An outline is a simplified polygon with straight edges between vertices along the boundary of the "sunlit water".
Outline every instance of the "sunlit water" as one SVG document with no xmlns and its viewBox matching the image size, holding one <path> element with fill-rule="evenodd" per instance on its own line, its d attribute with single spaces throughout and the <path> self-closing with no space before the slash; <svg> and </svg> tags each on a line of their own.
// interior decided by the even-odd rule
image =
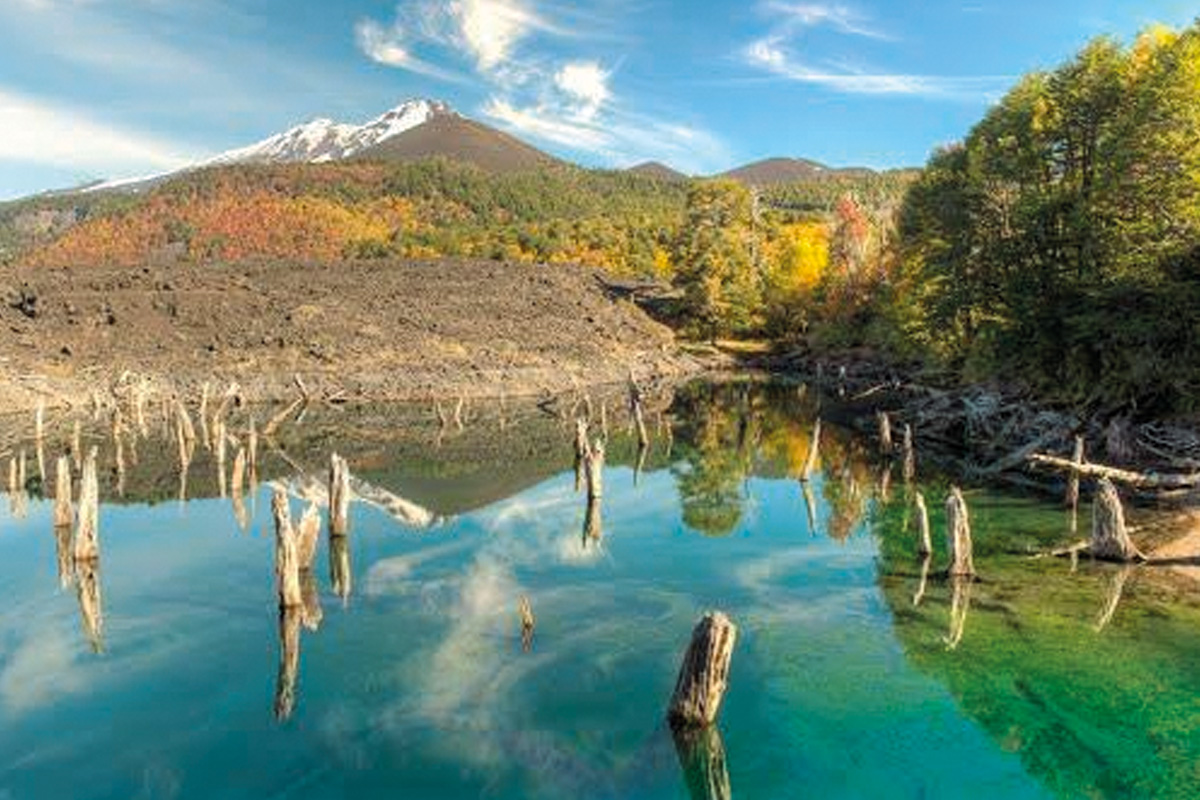
<svg viewBox="0 0 1200 800">
<path fill-rule="evenodd" d="M 1200 793 L 1200 615 L 1188 581 L 1025 557 L 1015 552 L 1070 537 L 1060 510 L 989 494 L 972 493 L 982 579 L 957 598 L 934 564 L 922 597 L 906 488 L 897 469 L 887 488 L 871 451 L 827 423 L 807 501 L 800 482 L 814 409 L 790 387 L 697 387 L 686 390 L 663 418 L 653 415 L 651 449 L 637 482 L 626 428 L 614 418 L 599 537 L 585 535 L 585 503 L 571 470 L 571 425 L 536 412 L 502 427 L 484 413 L 439 433 L 435 421 L 411 436 L 385 431 L 351 442 L 308 420 L 280 431 L 287 461 L 264 445 L 264 478 L 290 478 L 302 465 L 318 475 L 329 449 L 348 451 L 353 472 L 433 515 L 399 520 L 376 505 L 352 505 L 348 574 L 331 570 L 328 541 L 323 537 L 313 577 L 322 613 L 306 627 L 279 616 L 274 585 L 270 492 L 264 484 L 244 498 L 244 529 L 229 499 L 176 500 L 171 444 L 143 439 L 141 473 L 130 466 L 124 502 L 115 499 L 112 474 L 102 490 L 99 573 L 83 576 L 59 559 L 49 500 L 0 512 L 0 798 L 550 797 L 677 798 L 715 796 L 696 764 L 721 774 L 736 797 L 1193 797 Z M 692 626 L 708 608 L 725 610 L 740 628 L 717 741 L 691 761 L 678 751 L 663 715 Z M 191 493 L 215 494 L 212 458 L 201 451 L 191 465 Z M 537 616 L 532 641 L 523 646 L 516 609 L 523 593 Z M 298 673 L 289 676 L 288 650 L 298 631 Z M 945 487 L 924 487 L 936 511 Z M 1103 620 L 1117 580 L 1122 597 Z M 487 441 L 487 458 L 463 456 Z M 83 613 L 98 596 L 101 615 Z"/>
</svg>

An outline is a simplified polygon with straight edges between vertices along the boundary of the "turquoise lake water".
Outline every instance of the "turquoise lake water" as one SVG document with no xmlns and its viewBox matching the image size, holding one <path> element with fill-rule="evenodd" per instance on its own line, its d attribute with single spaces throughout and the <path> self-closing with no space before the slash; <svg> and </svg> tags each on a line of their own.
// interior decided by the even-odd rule
<svg viewBox="0 0 1200 800">
<path fill-rule="evenodd" d="M 0 507 L 0 798 L 681 798 L 713 796 L 677 749 L 663 715 L 691 629 L 705 610 L 722 609 L 740 626 L 729 686 L 709 755 L 737 798 L 1200 797 L 1200 614 L 1188 584 L 1134 574 L 1111 618 L 1097 631 L 1117 570 L 1016 556 L 1016 548 L 1068 538 L 1061 509 L 992 493 L 972 492 L 982 580 L 971 588 L 961 639 L 951 646 L 953 587 L 933 576 L 920 603 L 906 491 L 896 471 L 887 488 L 869 446 L 827 423 L 807 505 L 800 480 L 814 408 L 791 387 L 699 385 L 683 390 L 652 430 L 652 447 L 637 478 L 624 427 L 614 432 L 602 506 L 602 536 L 584 537 L 585 500 L 575 489 L 569 424 L 533 413 L 508 428 L 469 418 L 465 430 L 336 439 L 336 419 L 298 424 L 280 439 L 287 456 L 264 453 L 264 477 L 287 478 L 302 457 L 318 472 L 334 443 L 348 453 L 353 473 L 429 512 L 400 519 L 377 504 L 352 505 L 348 592 L 335 592 L 327 539 L 322 539 L 313 578 L 322 613 L 315 631 L 279 616 L 274 585 L 270 489 L 263 483 L 244 497 L 244 528 L 228 498 L 176 499 L 170 445 L 146 438 L 119 502 L 106 475 L 100 521 L 101 556 L 95 577 L 60 566 L 49 501 L 29 497 L 24 508 Z M 538 622 L 529 648 L 522 645 L 516 607 L 527 594 Z M 193 493 L 211 494 L 210 456 L 200 452 L 191 466 Z M 291 681 L 282 650 L 298 629 L 298 672 Z M 490 442 L 487 457 L 471 460 L 471 441 Z M 944 494 L 933 479 L 925 487 L 933 507 Z M 101 615 L 82 613 L 98 595 Z"/>
</svg>

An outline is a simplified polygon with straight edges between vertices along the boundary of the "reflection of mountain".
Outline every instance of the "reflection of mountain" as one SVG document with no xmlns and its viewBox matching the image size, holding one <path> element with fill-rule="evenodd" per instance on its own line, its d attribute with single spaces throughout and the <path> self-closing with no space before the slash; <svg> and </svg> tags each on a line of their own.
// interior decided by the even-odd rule
<svg viewBox="0 0 1200 800">
<path fill-rule="evenodd" d="M 1066 562 L 999 555 L 975 562 L 984 579 L 970 587 L 970 619 L 964 632 L 956 615 L 965 610 L 965 600 L 948 581 L 930 578 L 920 605 L 914 608 L 913 594 L 919 584 L 919 567 L 913 559 L 915 540 L 901 534 L 900 503 L 888 510 L 881 539 L 884 552 L 882 587 L 895 619 L 895 630 L 910 662 L 945 684 L 965 713 L 977 721 L 1003 749 L 1019 755 L 1025 767 L 1057 795 L 1076 797 L 1196 797 L 1200 792 L 1200 704 L 1200 675 L 1194 667 L 1200 660 L 1200 607 L 1178 602 L 1177 589 L 1145 570 L 1125 585 L 1119 609 L 1110 615 L 1115 567 L 1082 564 L 1075 574 Z M 1110 614 L 1107 625 L 1097 632 L 1096 619 Z M 1004 548 L 991 529 L 993 547 Z"/>
</svg>

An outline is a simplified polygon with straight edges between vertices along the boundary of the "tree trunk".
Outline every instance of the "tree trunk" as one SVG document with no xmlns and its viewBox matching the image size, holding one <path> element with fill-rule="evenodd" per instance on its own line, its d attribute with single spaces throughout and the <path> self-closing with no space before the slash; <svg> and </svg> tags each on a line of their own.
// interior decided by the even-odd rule
<svg viewBox="0 0 1200 800">
<path fill-rule="evenodd" d="M 280 608 L 299 608 L 302 604 L 302 595 L 299 577 L 299 557 L 295 533 L 291 523 L 289 503 L 286 491 L 282 486 L 275 486 L 272 499 L 272 508 L 276 534 L 275 565 Z"/>
<path fill-rule="evenodd" d="M 730 665 L 737 633 L 735 624 L 722 612 L 709 612 L 696 625 L 682 663 L 668 711 L 668 718 L 673 728 L 688 727 L 703 727 L 715 722 L 723 697 L 728 685 Z"/>
<path fill-rule="evenodd" d="M 98 512 L 97 449 L 93 447 L 84 461 L 80 484 L 80 492 L 76 534 L 74 544 L 74 555 L 77 560 L 93 560 L 99 558 L 98 531 Z"/>
<path fill-rule="evenodd" d="M 802 474 L 801 480 L 807 482 L 810 478 L 815 468 L 819 453 L 819 449 L 821 430 L 821 421 L 819 417 L 815 421 L 811 437 L 810 444 Z"/>
<path fill-rule="evenodd" d="M 894 447 L 889 416 L 887 412 L 881 411 L 877 415 L 879 434 L 879 445 L 881 454 L 887 456 L 892 454 Z"/>
<path fill-rule="evenodd" d="M 1065 502 L 1068 508 L 1076 509 L 1078 505 L 1080 485 L 1080 474 L 1078 468 L 1071 470 L 1068 480 Z M 1084 440 L 1082 436 L 1076 436 L 1072 462 L 1077 465 L 1082 465 L 1084 458 Z"/>
<path fill-rule="evenodd" d="M 56 463 L 56 477 L 55 500 L 53 516 L 55 528 L 70 528 L 74 521 L 74 516 L 72 506 L 72 479 L 70 461 L 67 456 L 60 456 Z"/>
<path fill-rule="evenodd" d="M 351 496 L 350 481 L 350 474 L 346 460 L 333 452 L 331 459 L 329 495 L 330 511 L 329 528 L 331 536 L 344 536 L 348 534 L 349 528 L 349 509 Z"/>
<path fill-rule="evenodd" d="M 918 546 L 918 555 L 928 556 L 933 552 L 932 547 L 930 525 L 925 499 L 919 490 L 915 494 L 915 503 L 919 541 Z"/>
</svg>

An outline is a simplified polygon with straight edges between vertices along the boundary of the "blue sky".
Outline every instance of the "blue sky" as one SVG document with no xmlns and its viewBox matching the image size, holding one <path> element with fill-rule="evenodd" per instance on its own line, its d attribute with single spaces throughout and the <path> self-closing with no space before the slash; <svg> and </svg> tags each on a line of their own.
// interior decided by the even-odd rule
<svg viewBox="0 0 1200 800">
<path fill-rule="evenodd" d="M 538 0 L 348 0 L 0 0 L 0 199 L 101 177 L 125 177 L 169 169 L 245 144 L 318 116 L 362 123 L 411 96 L 444 99 L 462 113 L 510 131 L 556 154 L 592 165 L 623 166 L 653 158 L 701 174 L 771 155 L 803 156 L 831 164 L 882 167 L 922 164 L 933 146 L 959 139 L 1021 72 L 1055 66 L 1099 33 L 1128 39 L 1151 21 L 1188 25 L 1200 8 L 1177 0 L 927 0 L 923 2 L 764 0 L 596 0 L 584 4 Z"/>
</svg>

